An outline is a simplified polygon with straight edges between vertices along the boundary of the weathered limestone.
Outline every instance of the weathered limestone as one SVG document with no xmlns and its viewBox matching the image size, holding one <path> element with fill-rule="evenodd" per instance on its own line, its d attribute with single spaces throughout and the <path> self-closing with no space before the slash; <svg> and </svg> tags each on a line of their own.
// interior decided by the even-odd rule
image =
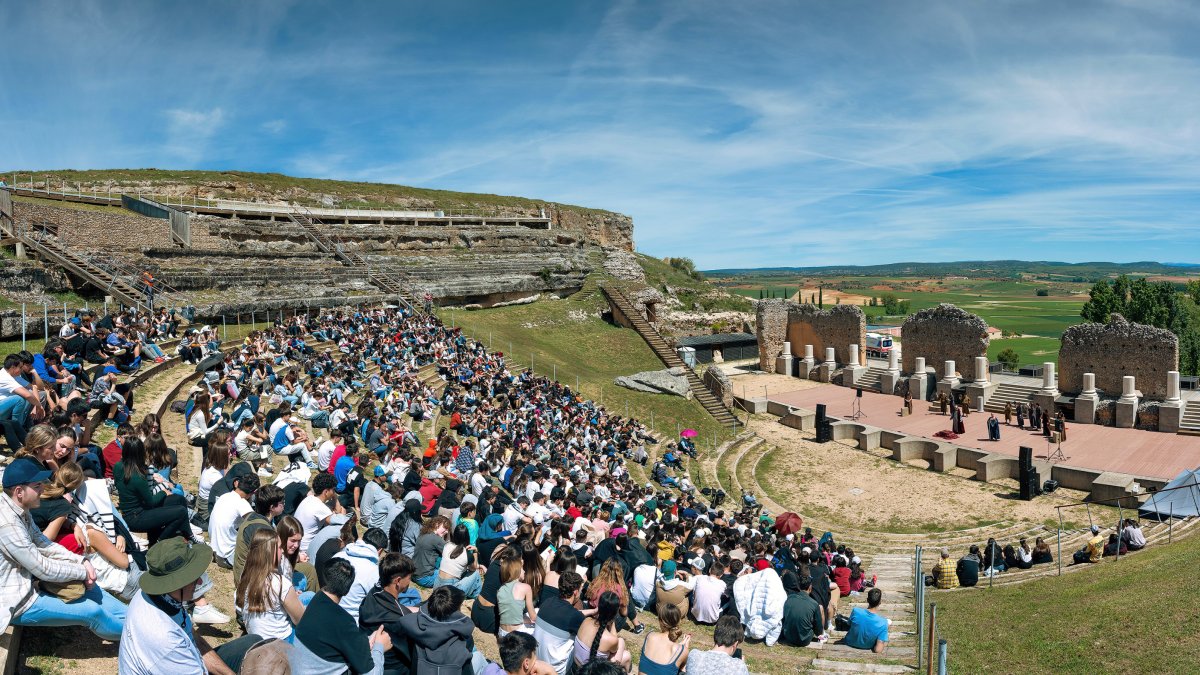
<svg viewBox="0 0 1200 675">
<path fill-rule="evenodd" d="M 829 347 L 825 349 L 825 360 L 818 368 L 818 379 L 822 382 L 828 383 L 832 381 L 832 376 L 836 368 L 836 351 L 834 347 Z"/>
<path fill-rule="evenodd" d="M 905 370 L 912 372 L 915 358 L 919 355 L 932 359 L 936 362 L 950 360 L 964 364 L 972 363 L 976 356 L 986 356 L 988 343 L 987 325 L 983 319 L 951 304 L 944 303 L 938 306 L 919 311 L 907 318 L 902 327 L 903 361 Z"/>
<path fill-rule="evenodd" d="M 867 370 L 865 366 L 860 365 L 859 354 L 859 345 L 855 344 L 850 344 L 847 351 L 851 359 L 843 371 L 843 385 L 852 386 L 857 383 L 858 379 Z"/>
<path fill-rule="evenodd" d="M 1180 395 L 1180 373 L 1173 370 L 1167 373 L 1167 386 L 1166 399 L 1159 404 L 1158 431 L 1170 433 L 1177 433 L 1180 427 L 1184 405 Z"/>
<path fill-rule="evenodd" d="M 1041 392 L 1045 394 L 1058 395 L 1057 381 L 1055 375 L 1055 362 L 1043 362 L 1043 382 Z"/>
<path fill-rule="evenodd" d="M 691 398 L 692 394 L 688 380 L 684 373 L 683 368 L 673 368 L 665 370 L 640 372 L 627 376 L 619 376 L 614 379 L 614 384 L 637 391 L 649 393 L 664 393 Z"/>
<path fill-rule="evenodd" d="M 1124 376 L 1134 376 L 1141 387 L 1145 398 L 1162 400 L 1167 394 L 1167 373 L 1178 368 L 1179 350 L 1178 338 L 1168 330 L 1130 322 L 1118 314 L 1113 314 L 1107 324 L 1086 323 L 1070 327 L 1064 332 L 1059 357 L 1060 381 L 1065 386 L 1072 386 L 1079 382 L 1081 373 L 1094 372 L 1097 387 L 1110 395 L 1118 391 Z"/>
<path fill-rule="evenodd" d="M 788 341 L 795 345 L 810 344 L 821 354 L 827 347 L 834 347 L 837 354 L 835 361 L 842 363 L 851 363 L 846 345 L 855 344 L 860 346 L 860 364 L 862 358 L 861 345 L 865 344 L 866 322 L 861 308 L 850 305 L 838 305 L 826 310 L 820 310 L 810 304 L 799 304 L 783 300 L 762 300 L 757 303 L 757 324 L 756 328 L 760 352 L 760 368 L 768 371 L 782 352 L 782 342 Z"/>
<path fill-rule="evenodd" d="M 1083 391 L 1075 398 L 1074 413 L 1074 422 L 1084 424 L 1094 424 L 1099 400 L 1095 387 L 1095 377 L 1093 373 L 1084 373 L 1082 380 Z"/>
<path fill-rule="evenodd" d="M 977 382 L 981 382 L 985 383 L 989 381 L 989 359 L 985 356 L 981 356 L 974 359 L 974 380 Z"/>
<path fill-rule="evenodd" d="M 945 393 L 947 397 L 951 397 L 955 388 L 961 383 L 956 368 L 956 364 L 954 360 L 945 360 L 943 370 L 943 376 L 937 383 L 937 391 L 940 393 Z"/>
<path fill-rule="evenodd" d="M 802 379 L 810 379 L 813 371 L 817 368 L 814 356 L 813 344 L 805 344 L 804 358 L 797 363 L 797 376 Z"/>
<path fill-rule="evenodd" d="M 914 361 L 914 367 L 909 377 L 909 391 L 914 399 L 919 400 L 927 400 L 929 393 L 928 375 L 924 357 L 916 357 Z"/>
<path fill-rule="evenodd" d="M 701 379 L 703 383 L 710 392 L 727 407 L 731 407 L 733 402 L 733 395 L 732 384 L 729 377 L 722 368 L 714 364 L 706 369 Z"/>
<path fill-rule="evenodd" d="M 791 353 L 791 347 L 790 342 L 785 341 L 783 344 L 783 353 L 776 359 L 775 366 L 776 373 L 790 376 L 794 374 L 793 363 L 793 357 Z"/>
<path fill-rule="evenodd" d="M 1126 375 L 1122 380 L 1122 394 L 1116 403 L 1115 426 L 1123 428 L 1132 428 L 1136 423 L 1139 396 L 1136 388 L 1135 377 Z"/>
<path fill-rule="evenodd" d="M 882 393 L 891 394 L 895 393 L 896 387 L 902 379 L 899 364 L 899 355 L 897 349 L 892 349 L 889 353 L 889 361 L 888 370 L 880 376 L 879 386 Z"/>
</svg>

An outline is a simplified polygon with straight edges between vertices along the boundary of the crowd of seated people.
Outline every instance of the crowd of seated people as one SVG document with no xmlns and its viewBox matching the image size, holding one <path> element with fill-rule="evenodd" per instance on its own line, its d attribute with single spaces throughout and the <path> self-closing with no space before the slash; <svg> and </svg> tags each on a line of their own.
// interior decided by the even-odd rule
<svg viewBox="0 0 1200 675">
<path fill-rule="evenodd" d="M 118 422 L 112 444 L 92 447 L 76 432 L 85 422 L 63 413 L 22 438 L 22 456 L 5 469 L 0 526 L 0 575 L 12 608 L 0 625 L 85 625 L 103 639 L 119 640 L 121 672 L 286 672 L 327 673 L 630 671 L 661 673 L 747 672 L 739 650 L 745 639 L 801 646 L 828 639 L 843 598 L 863 594 L 869 607 L 852 611 L 844 628 L 850 646 L 881 652 L 887 645 L 887 619 L 878 614 L 881 594 L 852 550 L 812 531 L 782 535 L 758 505 L 729 511 L 714 508 L 680 480 L 637 483 L 625 465 L 659 441 L 639 421 L 614 415 L 556 380 L 508 369 L 503 355 L 428 316 L 388 309 L 300 316 L 251 335 L 216 358 L 201 333 L 185 358 L 211 361 L 204 376 L 168 418 Z M 238 638 L 215 648 L 195 633 L 194 624 L 236 622 Z M 714 626 L 715 649 L 695 650 L 684 633 L 687 622 Z M 173 473 L 190 457 L 202 465 L 196 492 L 183 489 Z M 231 571 L 236 587 L 228 598 L 214 597 L 209 565 Z M 160 423 L 185 432 L 190 446 L 172 450 L 164 441 Z M 501 662 L 488 664 L 476 640 L 497 640 Z M 645 615 L 655 616 L 658 629 L 647 633 Z M 627 641 L 642 634 L 640 651 Z M 436 369 L 433 385 L 422 368 Z M 234 610 L 226 617 L 213 602 Z M 677 452 L 695 453 L 685 441 Z"/>
</svg>

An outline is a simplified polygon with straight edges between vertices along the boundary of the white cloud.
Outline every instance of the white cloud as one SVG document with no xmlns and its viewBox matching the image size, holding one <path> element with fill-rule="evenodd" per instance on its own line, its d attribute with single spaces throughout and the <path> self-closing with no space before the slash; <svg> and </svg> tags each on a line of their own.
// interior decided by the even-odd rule
<svg viewBox="0 0 1200 675">
<path fill-rule="evenodd" d="M 167 122 L 165 151 L 191 163 L 201 160 L 205 155 L 212 139 L 225 122 L 225 114 L 222 108 L 216 107 L 209 110 L 170 109 L 166 111 Z"/>
<path fill-rule="evenodd" d="M 287 129 L 288 123 L 286 119 L 273 119 L 262 124 L 262 128 L 265 132 L 276 135 L 283 133 Z"/>
</svg>

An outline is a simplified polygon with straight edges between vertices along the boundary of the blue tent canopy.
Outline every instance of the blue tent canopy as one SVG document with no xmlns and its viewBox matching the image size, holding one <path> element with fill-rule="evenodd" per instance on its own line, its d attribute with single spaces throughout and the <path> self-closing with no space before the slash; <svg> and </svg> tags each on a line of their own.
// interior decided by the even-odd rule
<svg viewBox="0 0 1200 675">
<path fill-rule="evenodd" d="M 1152 519 L 1194 517 L 1200 515 L 1200 469 L 1184 470 L 1161 490 L 1150 497 L 1140 508 L 1141 517 Z M 1191 488 L 1171 490 L 1171 488 Z"/>
</svg>

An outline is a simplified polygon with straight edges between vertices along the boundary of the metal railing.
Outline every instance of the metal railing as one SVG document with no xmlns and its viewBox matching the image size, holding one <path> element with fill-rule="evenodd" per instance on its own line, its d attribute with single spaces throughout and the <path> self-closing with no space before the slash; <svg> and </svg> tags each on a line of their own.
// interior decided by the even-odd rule
<svg viewBox="0 0 1200 675">
<path fill-rule="evenodd" d="M 925 577 L 922 564 L 923 547 L 919 545 L 914 547 L 913 562 L 913 576 L 917 642 L 916 646 L 918 671 L 924 670 L 931 675 L 936 672 L 940 675 L 946 675 L 948 652 L 948 642 L 944 639 L 940 639 L 937 628 L 937 604 L 933 603 L 926 607 L 926 594 Z"/>
<path fill-rule="evenodd" d="M 1142 495 L 1127 495 L 1119 497 L 1098 500 L 1082 501 L 1056 506 L 1059 518 L 1058 547 L 1058 575 L 1062 575 L 1062 536 L 1064 529 L 1063 509 L 1072 507 L 1085 506 L 1088 514 L 1089 526 L 1094 525 L 1095 521 L 1091 509 L 1091 505 L 1116 505 L 1118 512 L 1116 530 L 1119 537 L 1125 518 L 1124 512 L 1126 500 L 1133 500 L 1136 504 L 1131 510 L 1136 514 L 1140 512 L 1142 504 L 1136 502 Z M 1191 496 L 1196 512 L 1200 514 L 1200 485 L 1192 484 L 1160 489 L 1147 492 L 1152 498 L 1158 495 L 1186 490 Z M 1168 543 L 1173 542 L 1173 521 L 1179 516 L 1171 515 L 1166 516 L 1168 527 Z M 1155 508 L 1156 521 L 1160 524 L 1164 521 L 1163 510 Z M 1115 562 L 1120 560 L 1120 541 L 1118 541 L 1116 556 L 1110 556 Z"/>
</svg>

